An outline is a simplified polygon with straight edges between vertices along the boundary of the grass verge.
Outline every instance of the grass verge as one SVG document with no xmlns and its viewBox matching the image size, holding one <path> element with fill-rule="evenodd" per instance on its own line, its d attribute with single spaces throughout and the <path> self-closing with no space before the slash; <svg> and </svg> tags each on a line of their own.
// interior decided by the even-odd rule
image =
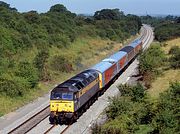
<svg viewBox="0 0 180 134">
<path fill-rule="evenodd" d="M 161 93 L 168 89 L 171 83 L 173 82 L 180 81 L 180 71 L 179 69 L 175 70 L 174 70 L 170 68 L 169 69 L 164 71 L 161 76 L 157 76 L 159 77 L 154 81 L 153 80 L 151 88 L 148 91 L 149 95 L 153 98 L 157 98 L 159 95 Z M 169 53 L 168 55 L 170 49 L 174 46 L 179 46 L 180 48 L 180 38 L 178 38 L 176 39 L 170 40 L 163 43 L 162 48 L 162 50 L 166 53 L 167 57 L 169 57 Z"/>
</svg>

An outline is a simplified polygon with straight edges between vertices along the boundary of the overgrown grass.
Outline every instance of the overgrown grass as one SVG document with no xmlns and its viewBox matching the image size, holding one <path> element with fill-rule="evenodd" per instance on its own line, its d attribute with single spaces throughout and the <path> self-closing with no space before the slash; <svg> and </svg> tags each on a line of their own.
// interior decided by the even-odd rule
<svg viewBox="0 0 180 134">
<path fill-rule="evenodd" d="M 158 97 L 160 93 L 165 92 L 163 91 L 167 90 L 170 85 L 170 83 L 178 81 L 180 81 L 180 70 L 174 70 L 170 69 L 172 70 L 168 70 L 164 72 L 163 73 L 163 74 L 157 78 L 153 83 L 152 81 L 151 87 L 148 91 L 148 93 L 149 93 L 151 97 L 156 98 Z"/>
<path fill-rule="evenodd" d="M 179 46 L 180 48 L 180 38 L 178 38 L 176 39 L 170 40 L 163 43 L 163 47 L 161 48 L 166 52 L 164 53 L 168 54 L 170 49 L 174 46 Z"/>
<path fill-rule="evenodd" d="M 160 93 L 165 92 L 163 91 L 167 90 L 170 85 L 170 83 L 178 81 L 180 81 L 180 70 L 178 69 L 175 70 L 171 68 L 169 64 L 171 64 L 167 62 L 165 65 L 168 70 L 162 71 L 164 72 L 160 75 L 162 76 L 158 76 L 157 79 L 152 82 L 152 87 L 148 90 L 148 94 L 149 93 L 151 97 L 156 98 L 158 97 Z M 179 46 L 180 48 L 180 38 L 178 38 L 176 39 L 170 40 L 163 43 L 162 44 L 162 50 L 165 52 L 166 56 L 166 57 L 170 57 L 169 52 L 171 48 L 175 46 Z"/>
<path fill-rule="evenodd" d="M 22 106 L 33 100 L 38 97 L 43 95 L 44 93 L 45 95 L 45 91 L 40 89 L 38 90 L 32 90 L 28 92 L 28 94 L 23 95 L 25 96 L 13 98 L 8 96 L 0 95 L 0 105 L 1 105 L 0 109 L 0 113 L 1 113 L 0 115 L 3 115 L 7 113 L 12 112 L 14 110 L 15 110 L 21 106 Z"/>
</svg>

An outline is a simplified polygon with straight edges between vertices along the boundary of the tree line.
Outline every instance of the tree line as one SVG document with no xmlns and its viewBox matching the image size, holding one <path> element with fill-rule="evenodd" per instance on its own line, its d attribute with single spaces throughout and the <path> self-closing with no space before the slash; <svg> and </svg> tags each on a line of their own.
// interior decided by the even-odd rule
<svg viewBox="0 0 180 134">
<path fill-rule="evenodd" d="M 32 11 L 21 13 L 15 8 L 13 8 L 8 4 L 1 1 L 0 4 L 0 73 L 0 94 L 5 95 L 12 96 L 10 97 L 22 96 L 30 90 L 35 89 L 40 81 L 47 81 L 51 80 L 51 75 L 49 69 L 58 72 L 56 73 L 64 72 L 68 72 L 73 70 L 73 66 L 76 60 L 72 61 L 68 59 L 64 56 L 59 56 L 59 55 L 52 57 L 49 51 L 54 47 L 57 49 L 61 49 L 63 48 L 68 49 L 77 39 L 82 38 L 90 37 L 95 38 L 108 39 L 113 41 L 122 42 L 129 37 L 138 33 L 141 26 L 141 21 L 139 17 L 134 15 L 126 15 L 118 9 L 103 9 L 99 11 L 95 12 L 93 16 L 78 15 L 69 11 L 65 6 L 61 4 L 57 4 L 53 6 L 45 13 L 39 13 L 36 11 Z M 27 52 L 32 49 L 37 51 L 32 55 Z M 27 59 L 21 56 L 26 54 L 30 57 Z"/>
<path fill-rule="evenodd" d="M 176 16 L 173 16 L 169 15 L 165 17 L 153 17 L 148 15 L 146 16 L 142 16 L 141 18 L 143 23 L 150 24 L 155 28 L 154 33 L 155 31 L 155 39 L 156 39 L 161 42 L 164 41 L 171 39 L 177 38 L 180 37 L 180 17 Z"/>
</svg>

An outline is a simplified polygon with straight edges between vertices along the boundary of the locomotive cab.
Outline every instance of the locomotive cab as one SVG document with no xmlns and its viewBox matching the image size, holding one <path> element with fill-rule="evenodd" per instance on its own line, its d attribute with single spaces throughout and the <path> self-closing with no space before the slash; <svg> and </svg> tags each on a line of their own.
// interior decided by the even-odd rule
<svg viewBox="0 0 180 134">
<path fill-rule="evenodd" d="M 62 123 L 66 122 L 69 120 L 76 120 L 78 117 L 82 112 L 84 108 L 87 108 L 89 103 L 88 102 L 99 90 L 99 76 L 97 72 L 93 70 L 86 70 L 64 82 L 55 87 L 51 92 L 50 99 L 50 117 L 49 119 L 52 124 L 56 123 L 54 122 Z"/>
<path fill-rule="evenodd" d="M 57 92 L 51 92 L 50 102 L 50 106 L 51 112 L 74 112 L 74 93 L 72 92 L 65 92 L 59 91 Z"/>
</svg>

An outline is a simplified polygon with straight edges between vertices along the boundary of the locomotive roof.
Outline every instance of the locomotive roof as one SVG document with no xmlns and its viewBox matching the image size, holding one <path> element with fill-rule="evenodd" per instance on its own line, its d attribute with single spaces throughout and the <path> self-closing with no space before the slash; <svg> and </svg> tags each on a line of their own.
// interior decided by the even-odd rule
<svg viewBox="0 0 180 134">
<path fill-rule="evenodd" d="M 98 77 L 98 73 L 94 70 L 86 70 L 82 72 L 71 78 L 55 87 L 52 91 L 55 92 L 60 92 L 58 91 L 67 92 L 76 92 L 80 90 L 81 89 L 86 86 Z"/>
</svg>

